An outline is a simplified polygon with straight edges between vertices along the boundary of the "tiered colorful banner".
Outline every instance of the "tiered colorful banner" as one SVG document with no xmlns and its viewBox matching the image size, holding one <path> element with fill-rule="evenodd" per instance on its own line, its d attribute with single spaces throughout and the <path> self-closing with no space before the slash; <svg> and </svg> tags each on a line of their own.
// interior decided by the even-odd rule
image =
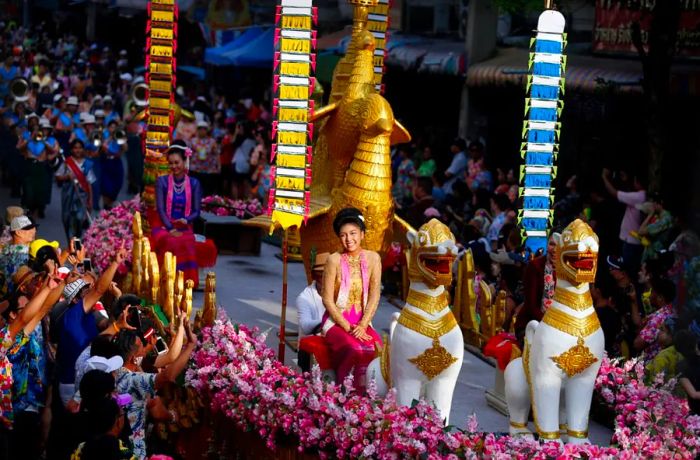
<svg viewBox="0 0 700 460">
<path fill-rule="evenodd" d="M 273 91 L 275 95 L 273 106 L 274 121 L 272 131 L 273 145 L 271 155 L 271 180 L 273 185 L 269 192 L 269 211 L 272 215 L 273 225 L 278 224 L 285 229 L 292 226 L 299 226 L 308 217 L 310 198 L 313 126 L 310 120 L 315 106 L 310 97 L 314 88 L 316 33 L 317 10 L 312 5 L 312 0 L 281 0 L 281 5 L 277 6 L 276 18 Z"/>
<path fill-rule="evenodd" d="M 566 57 L 563 53 L 566 45 L 565 20 L 561 13 L 549 9 L 540 15 L 536 37 L 531 40 L 531 48 L 525 112 L 526 119 L 523 126 L 523 141 L 521 147 L 521 155 L 525 162 L 520 171 L 520 195 L 522 199 L 522 207 L 518 214 L 518 221 L 524 237 L 526 250 L 533 254 L 546 253 L 548 236 L 553 218 L 553 193 L 552 180 L 557 176 L 555 163 L 559 148 L 560 118 L 563 107 L 562 97 L 564 92 Z"/>
<path fill-rule="evenodd" d="M 367 28 L 374 35 L 376 46 L 375 48 L 374 61 L 375 87 L 378 93 L 384 94 L 384 86 L 382 82 L 385 69 L 385 61 L 388 50 L 387 46 L 389 37 L 390 16 L 389 13 L 391 8 L 392 0 L 379 0 L 377 5 L 369 8 Z"/>
<path fill-rule="evenodd" d="M 147 148 L 159 150 L 168 147 L 173 127 L 173 110 L 176 61 L 177 19 L 178 13 L 177 6 L 173 0 L 152 0 L 149 4 L 149 19 L 146 32 L 150 32 L 147 42 L 147 54 L 145 63 L 146 71 L 146 82 L 149 87 L 149 100 L 148 107 L 146 143 Z"/>
<path fill-rule="evenodd" d="M 174 112 L 173 108 L 176 65 L 178 7 L 174 0 L 151 0 L 148 4 L 149 18 L 146 29 L 147 34 L 145 68 L 146 68 L 145 81 L 149 87 L 148 102 L 145 119 L 147 124 L 145 133 L 144 186 L 143 199 L 150 213 L 155 209 L 155 183 L 158 177 L 168 173 L 168 164 L 163 152 L 168 148 L 174 126 Z"/>
</svg>

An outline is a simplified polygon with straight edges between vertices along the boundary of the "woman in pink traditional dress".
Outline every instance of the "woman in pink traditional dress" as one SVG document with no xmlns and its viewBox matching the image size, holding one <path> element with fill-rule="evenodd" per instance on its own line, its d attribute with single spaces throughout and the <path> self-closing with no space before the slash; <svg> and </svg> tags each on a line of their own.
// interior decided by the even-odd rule
<svg viewBox="0 0 700 460">
<path fill-rule="evenodd" d="M 171 174 L 159 177 L 156 183 L 156 205 L 157 213 L 149 219 L 152 226 L 152 240 L 155 251 L 161 261 L 165 253 L 169 251 L 176 257 L 177 269 L 183 271 L 185 280 L 192 279 L 197 287 L 198 281 L 198 270 L 195 249 L 195 241 L 192 224 L 200 215 L 202 193 L 200 183 L 187 174 L 186 160 L 191 156 L 191 151 L 183 141 L 176 140 L 166 152 Z"/>
<path fill-rule="evenodd" d="M 333 223 L 333 228 L 343 247 L 342 252 L 332 254 L 325 265 L 323 285 L 323 302 L 326 309 L 322 323 L 322 329 L 330 349 L 337 382 L 341 384 L 352 371 L 354 379 L 354 387 L 364 392 L 366 371 L 369 363 L 375 356 L 375 343 L 381 344 L 381 338 L 370 324 L 378 306 L 380 296 L 381 276 L 381 259 L 377 253 L 362 249 L 361 244 L 365 235 L 365 222 L 361 212 L 354 208 L 345 208 L 338 213 Z"/>
</svg>

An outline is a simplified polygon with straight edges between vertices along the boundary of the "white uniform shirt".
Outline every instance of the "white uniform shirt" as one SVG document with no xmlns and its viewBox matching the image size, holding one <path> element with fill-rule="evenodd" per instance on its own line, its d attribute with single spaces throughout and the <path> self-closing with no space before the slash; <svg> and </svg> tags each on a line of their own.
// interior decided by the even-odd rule
<svg viewBox="0 0 700 460">
<path fill-rule="evenodd" d="M 296 300 L 296 304 L 298 316 L 299 332 L 299 337 L 310 335 L 317 326 L 321 324 L 322 317 L 326 310 L 323 304 L 322 298 L 318 292 L 315 280 L 299 294 Z"/>
</svg>

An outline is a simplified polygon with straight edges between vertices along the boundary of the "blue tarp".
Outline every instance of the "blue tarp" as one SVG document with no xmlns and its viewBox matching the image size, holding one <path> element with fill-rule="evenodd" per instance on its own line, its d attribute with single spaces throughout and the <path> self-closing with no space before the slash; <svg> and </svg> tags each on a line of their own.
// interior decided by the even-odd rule
<svg viewBox="0 0 700 460">
<path fill-rule="evenodd" d="M 264 29 L 258 26 L 254 26 L 246 30 L 233 40 L 221 46 L 214 47 L 210 47 L 205 50 L 205 61 L 207 64 L 218 65 L 226 65 L 226 60 L 222 57 L 226 53 L 241 47 L 258 37 L 263 33 Z"/>
<path fill-rule="evenodd" d="M 215 65 L 232 65 L 244 67 L 271 68 L 273 59 L 274 49 L 274 28 L 261 29 L 259 28 L 251 28 L 243 34 L 237 39 L 223 46 L 215 48 L 210 48 L 205 51 L 205 63 Z M 258 29 L 258 33 L 253 32 L 254 29 Z"/>
</svg>

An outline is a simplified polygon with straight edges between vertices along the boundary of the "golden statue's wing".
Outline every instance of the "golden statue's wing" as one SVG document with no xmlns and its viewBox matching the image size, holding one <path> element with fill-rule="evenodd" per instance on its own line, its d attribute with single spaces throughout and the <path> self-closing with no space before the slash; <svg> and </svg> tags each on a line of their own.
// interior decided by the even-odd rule
<svg viewBox="0 0 700 460">
<path fill-rule="evenodd" d="M 314 122 L 318 120 L 322 119 L 328 116 L 336 110 L 340 105 L 336 102 L 327 105 L 317 110 L 315 110 L 313 115 L 310 121 Z"/>
<path fill-rule="evenodd" d="M 394 124 L 392 132 L 390 138 L 390 144 L 393 145 L 405 143 L 410 142 L 411 136 L 407 129 L 399 122 L 396 120 L 394 120 Z"/>
<path fill-rule="evenodd" d="M 309 205 L 309 213 L 308 218 L 310 219 L 327 213 L 331 207 L 331 198 L 328 196 L 324 196 L 317 198 L 311 198 Z M 271 229 L 272 223 L 271 216 L 264 214 L 242 221 L 242 225 L 257 227 L 267 230 Z M 280 227 L 278 224 L 276 228 Z"/>
</svg>

